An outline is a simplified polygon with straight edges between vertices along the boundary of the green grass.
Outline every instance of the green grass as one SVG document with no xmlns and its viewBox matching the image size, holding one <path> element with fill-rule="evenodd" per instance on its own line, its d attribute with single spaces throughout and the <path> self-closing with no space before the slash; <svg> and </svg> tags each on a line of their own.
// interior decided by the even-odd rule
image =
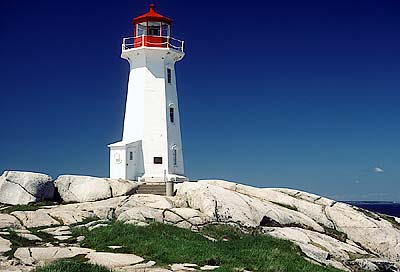
<svg viewBox="0 0 400 272">
<path fill-rule="evenodd" d="M 324 227 L 325 233 L 326 234 L 340 241 L 345 242 L 346 242 L 347 238 L 347 234 L 344 233 L 332 228 L 326 227 Z"/>
<path fill-rule="evenodd" d="M 384 214 L 379 214 L 382 218 L 388 221 L 392 224 L 394 228 L 396 228 L 400 230 L 400 223 L 397 222 L 393 216 L 391 216 Z"/>
<path fill-rule="evenodd" d="M 84 225 L 92 222 L 100 220 L 100 218 L 96 216 L 92 216 L 94 217 L 88 217 L 83 219 L 82 221 L 74 223 L 70 225 L 72 227 L 80 225 Z"/>
<path fill-rule="evenodd" d="M 8 206 L 1 210 L 0 212 L 3 213 L 11 213 L 15 211 L 34 211 L 39 209 L 43 207 L 44 206 L 55 205 L 59 204 L 55 202 L 45 201 L 44 202 L 30 203 L 32 204 L 22 205 L 16 205 Z"/>
<path fill-rule="evenodd" d="M 12 243 L 11 250 L 7 252 L 4 253 L 4 257 L 5 256 L 9 258 L 12 258 L 16 250 L 21 247 L 26 247 L 35 246 L 35 241 L 32 241 L 22 237 L 18 235 L 17 234 L 15 231 L 9 229 L 6 231 L 10 233 L 6 235 L 0 235 L 4 238 L 8 240 Z"/>
<path fill-rule="evenodd" d="M 324 267 L 310 263 L 304 259 L 298 247 L 289 241 L 281 240 L 255 232 L 245 234 L 233 227 L 217 225 L 211 225 L 206 227 L 199 233 L 165 224 L 153 223 L 146 227 L 130 225 L 125 225 L 119 222 L 113 222 L 109 226 L 95 229 L 91 231 L 83 228 L 73 230 L 75 235 L 83 235 L 87 238 L 80 245 L 102 251 L 133 253 L 143 257 L 147 260 L 154 260 L 160 265 L 189 262 L 204 265 L 208 264 L 222 266 L 217 271 L 240 271 L 245 270 L 275 272 L 336 272 L 340 270 L 329 267 Z M 107 246 L 119 245 L 124 247 L 116 250 L 111 250 Z M 202 235 L 210 236 L 218 240 L 215 242 L 211 241 Z"/>
<path fill-rule="evenodd" d="M 35 268 L 34 272 L 109 272 L 112 271 L 102 266 L 85 263 L 79 262 L 79 261 L 64 259 L 66 260 L 61 260 L 44 266 L 36 269 Z"/>
</svg>

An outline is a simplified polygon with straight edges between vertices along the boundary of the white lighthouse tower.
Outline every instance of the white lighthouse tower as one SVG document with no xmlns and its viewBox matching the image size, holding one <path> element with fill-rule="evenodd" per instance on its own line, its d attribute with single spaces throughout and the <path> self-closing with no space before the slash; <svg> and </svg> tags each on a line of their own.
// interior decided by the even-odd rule
<svg viewBox="0 0 400 272">
<path fill-rule="evenodd" d="M 171 28 L 172 20 L 155 12 L 155 5 L 150 5 L 149 12 L 133 19 L 134 31 L 134 37 L 123 39 L 121 57 L 129 62 L 130 68 L 122 141 L 110 145 L 110 177 L 132 180 L 141 180 L 147 182 L 160 182 L 166 179 L 173 180 L 185 180 L 178 102 L 174 63 L 184 58 L 183 46 L 184 42 L 171 37 Z"/>
</svg>

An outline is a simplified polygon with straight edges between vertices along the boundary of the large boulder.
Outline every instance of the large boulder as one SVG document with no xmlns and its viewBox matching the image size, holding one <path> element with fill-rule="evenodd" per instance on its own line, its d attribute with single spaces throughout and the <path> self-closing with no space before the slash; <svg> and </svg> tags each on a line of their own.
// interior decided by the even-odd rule
<svg viewBox="0 0 400 272">
<path fill-rule="evenodd" d="M 324 263 L 340 267 L 332 263 L 333 259 L 344 263 L 348 256 L 354 256 L 354 247 L 375 256 L 383 257 L 388 261 L 394 261 L 400 268 L 400 225 L 397 218 L 385 216 L 360 209 L 344 203 L 340 203 L 317 195 L 290 189 L 270 188 L 257 188 L 225 181 L 215 180 L 204 180 L 197 183 L 184 183 L 177 186 L 176 204 L 196 209 L 212 218 L 214 222 L 229 223 L 234 223 L 241 226 L 249 226 L 254 227 L 258 226 L 270 228 L 270 234 L 278 237 L 287 239 L 299 244 L 307 256 L 319 262 L 322 255 L 317 258 L 315 244 L 320 248 L 319 252 L 329 253 L 329 258 Z M 296 236 L 291 234 L 302 235 L 301 231 L 311 239 L 311 243 L 306 243 L 302 241 L 298 241 Z M 341 254 L 333 254 L 332 247 Z M 346 248 L 342 242 L 347 243 Z"/>
<path fill-rule="evenodd" d="M 192 191 L 194 184 L 186 183 L 182 185 L 180 191 L 185 194 L 193 203 L 206 191 L 213 194 L 215 187 L 224 188 L 228 191 L 249 197 L 254 200 L 260 200 L 263 202 L 270 202 L 285 207 L 289 210 L 296 210 L 305 216 L 321 225 L 326 233 L 337 238 L 340 236 L 358 244 L 368 251 L 379 256 L 383 256 L 392 260 L 396 260 L 400 265 L 400 224 L 397 223 L 398 218 L 376 214 L 347 204 L 338 202 L 316 195 L 296 190 L 275 188 L 257 188 L 225 181 L 207 180 L 199 182 L 202 187 L 206 186 L 202 193 Z M 276 220 L 283 226 L 286 225 L 280 220 Z M 225 209 L 229 206 L 225 205 Z"/>
<path fill-rule="evenodd" d="M 67 175 L 63 175 L 58 177 L 55 182 L 55 186 L 61 198 L 65 202 L 87 202 L 101 200 L 133 193 L 141 183 L 118 179 L 114 179 L 102 178 L 87 176 Z"/>
<path fill-rule="evenodd" d="M 207 180 L 196 182 L 186 182 L 176 185 L 177 192 L 175 197 L 141 194 L 112 197 L 134 189 L 137 184 L 130 184 L 126 187 L 121 186 L 127 182 L 90 177 L 62 176 L 57 181 L 57 186 L 65 201 L 70 195 L 69 201 L 77 201 L 90 200 L 90 202 L 43 207 L 35 211 L 20 211 L 3 218 L 5 222 L 3 226 L 18 227 L 18 222 L 9 217 L 14 216 L 23 225 L 19 228 L 45 227 L 59 224 L 70 225 L 83 224 L 88 220 L 96 220 L 96 224 L 107 220 L 114 219 L 130 224 L 145 225 L 153 221 L 170 224 L 180 227 L 197 230 L 208 224 L 233 224 L 247 231 L 255 228 L 262 231 L 267 235 L 289 240 L 297 244 L 308 258 L 319 263 L 336 267 L 344 271 L 357 271 L 361 269 L 375 271 L 400 271 L 400 219 L 370 212 L 342 203 L 312 194 L 295 190 L 279 188 L 257 188 L 225 181 Z M 15 252 L 19 256 L 30 253 L 25 249 Z M 40 251 L 31 253 L 34 259 L 42 259 L 35 257 Z M 99 197 L 108 199 L 93 201 Z"/>
<path fill-rule="evenodd" d="M 48 199 L 52 199 L 54 195 L 54 184 L 51 177 L 45 174 L 28 172 L 10 171 L 5 171 L 0 177 L 0 202 L 5 204 L 18 205 L 18 204 L 25 205 L 29 203 L 42 201 Z"/>
<path fill-rule="evenodd" d="M 30 265 L 43 262 L 49 262 L 61 259 L 68 258 L 72 258 L 79 255 L 83 256 L 94 251 L 86 248 L 72 247 L 30 247 L 32 248 L 24 247 L 20 247 L 14 252 L 14 257 L 24 264 Z"/>
</svg>

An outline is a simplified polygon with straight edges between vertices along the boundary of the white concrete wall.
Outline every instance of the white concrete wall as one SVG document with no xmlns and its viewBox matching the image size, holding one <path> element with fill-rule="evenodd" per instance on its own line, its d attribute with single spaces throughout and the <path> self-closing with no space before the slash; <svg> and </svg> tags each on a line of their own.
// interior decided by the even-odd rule
<svg viewBox="0 0 400 272">
<path fill-rule="evenodd" d="M 134 59 L 134 63 L 130 63 L 130 70 L 128 84 L 128 88 L 126 102 L 124 122 L 123 141 L 128 143 L 137 141 L 142 139 L 143 137 L 144 118 L 143 118 L 145 102 L 144 104 L 144 92 L 146 81 L 146 76 L 147 70 L 145 66 L 146 64 L 146 59 L 144 54 L 139 54 Z"/>
<path fill-rule="evenodd" d="M 180 119 L 178 97 L 177 92 L 176 79 L 176 75 L 174 66 L 175 62 L 170 60 L 166 62 L 165 77 L 167 77 L 167 68 L 171 69 L 172 73 L 171 84 L 165 81 L 166 91 L 166 115 L 167 121 L 168 143 L 168 165 L 169 173 L 172 174 L 184 175 L 184 169 L 183 156 L 181 136 L 180 125 Z M 170 107 L 174 107 L 174 121 L 172 124 L 170 121 Z M 173 154 L 173 149 L 176 149 L 177 153 L 177 162 L 176 166 L 174 165 Z"/>
<path fill-rule="evenodd" d="M 169 174 L 184 174 L 182 148 L 180 129 L 179 113 L 174 63 L 185 55 L 181 52 L 165 48 L 137 48 L 123 51 L 121 56 L 129 61 L 131 70 L 128 85 L 128 90 L 124 123 L 123 142 L 128 143 L 141 141 L 142 145 L 144 176 L 150 179 L 153 177 L 160 178 L 164 178 L 164 169 Z M 175 110 L 175 121 L 172 125 L 169 120 L 169 105 L 173 103 Z M 177 167 L 173 167 L 172 154 L 172 146 L 177 145 Z M 167 83 L 167 67 L 172 68 L 172 83 Z M 163 164 L 154 164 L 154 157 L 162 157 Z M 129 177 L 134 172 L 138 174 L 141 170 L 135 170 L 129 169 Z M 128 159 L 129 153 L 126 153 Z"/>
</svg>

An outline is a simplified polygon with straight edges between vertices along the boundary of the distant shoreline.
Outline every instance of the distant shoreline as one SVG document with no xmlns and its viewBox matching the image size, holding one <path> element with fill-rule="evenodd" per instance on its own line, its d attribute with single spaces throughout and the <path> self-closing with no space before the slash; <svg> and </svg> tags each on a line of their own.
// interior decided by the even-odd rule
<svg viewBox="0 0 400 272">
<path fill-rule="evenodd" d="M 396 201 L 348 201 L 344 200 L 346 201 L 340 201 L 343 202 L 351 204 L 400 204 L 400 202 Z"/>
<path fill-rule="evenodd" d="M 386 201 L 342 201 L 344 202 L 357 207 L 365 209 L 370 211 L 384 214 L 392 216 L 400 217 L 400 203 L 396 202 Z"/>
</svg>

